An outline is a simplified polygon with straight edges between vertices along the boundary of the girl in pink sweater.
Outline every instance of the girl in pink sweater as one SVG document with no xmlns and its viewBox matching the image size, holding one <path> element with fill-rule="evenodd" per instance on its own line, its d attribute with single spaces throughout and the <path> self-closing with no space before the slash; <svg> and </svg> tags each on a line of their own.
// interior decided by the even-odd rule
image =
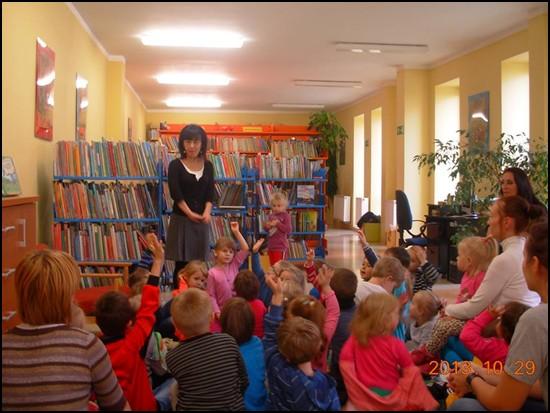
<svg viewBox="0 0 550 413">
<path fill-rule="evenodd" d="M 494 363 L 498 361 L 504 364 L 508 352 L 508 348 L 515 330 L 516 325 L 523 313 L 530 308 L 526 305 L 518 302 L 511 302 L 499 308 L 490 307 L 475 318 L 467 322 L 460 335 L 460 339 L 467 349 L 483 363 Z M 496 318 L 497 322 L 493 332 L 487 333 Z"/>
</svg>

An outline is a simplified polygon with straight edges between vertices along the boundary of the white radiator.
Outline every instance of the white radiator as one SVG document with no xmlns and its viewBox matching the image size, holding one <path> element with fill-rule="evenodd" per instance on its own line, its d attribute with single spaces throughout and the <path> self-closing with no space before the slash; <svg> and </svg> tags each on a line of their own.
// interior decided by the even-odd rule
<svg viewBox="0 0 550 413">
<path fill-rule="evenodd" d="M 350 196 L 338 195 L 334 195 L 334 205 L 333 218 L 339 220 L 343 222 L 350 222 Z"/>
</svg>

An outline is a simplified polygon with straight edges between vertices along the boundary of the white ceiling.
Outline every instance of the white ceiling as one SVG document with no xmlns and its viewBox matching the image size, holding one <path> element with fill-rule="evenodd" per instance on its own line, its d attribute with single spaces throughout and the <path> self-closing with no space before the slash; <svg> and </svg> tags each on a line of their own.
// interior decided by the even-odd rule
<svg viewBox="0 0 550 413">
<path fill-rule="evenodd" d="M 343 107 L 394 81 L 398 68 L 429 68 L 490 43 L 511 33 L 527 27 L 528 19 L 547 10 L 547 2 L 469 3 L 334 3 L 161 3 L 76 2 L 72 4 L 109 55 L 125 57 L 126 63 L 126 77 L 148 110 L 168 110 L 163 101 L 174 94 L 193 93 L 207 93 L 217 95 L 224 103 L 222 110 L 263 111 L 282 111 L 271 107 L 274 103 L 324 104 L 330 110 Z M 188 27 L 224 29 L 240 33 L 248 39 L 242 49 L 159 48 L 144 46 L 136 35 L 145 31 L 162 28 L 184 28 Z M 188 69 L 222 72 L 234 79 L 229 86 L 174 86 L 158 84 L 153 76 L 161 72 Z M 430 52 L 419 54 L 359 54 L 336 51 L 335 41 L 427 44 Z M 361 89 L 293 86 L 292 79 L 341 80 L 358 80 L 364 82 Z"/>
</svg>

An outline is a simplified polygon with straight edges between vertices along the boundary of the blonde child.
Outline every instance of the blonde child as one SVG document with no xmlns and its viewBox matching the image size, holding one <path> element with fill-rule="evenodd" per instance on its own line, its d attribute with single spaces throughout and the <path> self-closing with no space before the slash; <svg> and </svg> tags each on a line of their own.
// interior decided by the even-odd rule
<svg viewBox="0 0 550 413">
<path fill-rule="evenodd" d="M 489 265 L 498 252 L 496 243 L 491 239 L 474 236 L 464 238 L 458 245 L 457 268 L 464 273 L 460 286 L 460 291 L 456 301 L 457 304 L 464 302 L 474 296 L 482 281 Z M 425 350 L 431 355 L 437 354 L 447 343 L 449 336 L 458 336 L 465 324 L 465 321 L 448 316 L 439 319 L 434 328 L 431 339 L 426 344 Z"/>
<path fill-rule="evenodd" d="M 283 192 L 274 192 L 271 196 L 270 201 L 271 211 L 272 211 L 264 225 L 264 229 L 268 232 L 267 250 L 269 255 L 270 265 L 274 265 L 279 261 L 284 260 L 289 246 L 288 239 L 289 235 L 292 230 L 290 214 L 287 212 L 288 204 L 288 200 L 286 196 Z"/>
<path fill-rule="evenodd" d="M 410 332 L 411 340 L 406 343 L 408 349 L 413 350 L 427 343 L 431 337 L 433 329 L 439 317 L 439 311 L 443 308 L 443 304 L 439 298 L 430 291 L 423 290 L 414 294 L 410 308 L 410 317 L 411 321 L 410 328 Z"/>
<path fill-rule="evenodd" d="M 202 290 L 206 290 L 206 282 L 208 271 L 205 262 L 198 260 L 192 260 L 185 265 L 177 274 L 179 285 L 178 289 L 172 291 L 172 297 L 175 297 L 190 288 L 197 288 Z M 162 337 L 173 338 L 181 338 L 175 330 L 170 313 L 170 308 L 172 303 L 172 299 L 163 305 L 163 307 L 156 313 L 157 321 L 155 326 L 155 330 L 160 333 Z"/>
<path fill-rule="evenodd" d="M 207 285 L 206 289 L 212 300 L 214 314 L 216 319 L 219 319 L 221 309 L 226 301 L 235 295 L 234 288 L 234 281 L 241 265 L 248 256 L 249 252 L 249 246 L 239 230 L 239 226 L 238 222 L 231 222 L 230 225 L 232 233 L 238 241 L 241 249 L 236 252 L 234 243 L 232 239 L 225 237 L 219 238 L 214 247 L 214 265 L 208 272 Z"/>
<path fill-rule="evenodd" d="M 172 317 L 176 326 L 186 337 L 178 346 L 168 352 L 166 359 L 167 367 L 178 383 L 178 392 L 176 410 L 228 410 L 232 411 L 244 409 L 243 395 L 249 384 L 246 369 L 237 344 L 234 338 L 224 333 L 210 334 L 210 324 L 213 316 L 212 307 L 212 301 L 206 292 L 195 288 L 190 288 L 173 299 L 171 310 Z"/>
<path fill-rule="evenodd" d="M 379 259 L 373 269 L 372 276 L 368 281 L 359 281 L 357 288 L 355 299 L 356 303 L 358 304 L 368 296 L 373 293 L 383 293 L 392 294 L 393 290 L 402 284 L 405 279 L 406 270 L 397 258 L 388 256 Z"/>
<path fill-rule="evenodd" d="M 417 368 L 413 366 L 412 360 L 404 343 L 391 334 L 399 322 L 399 301 L 392 295 L 385 293 L 373 293 L 360 303 L 351 324 L 351 335 L 344 345 L 340 355 L 340 367 L 352 406 L 360 410 L 391 410 L 432 408 L 437 406 L 424 384 Z"/>
</svg>

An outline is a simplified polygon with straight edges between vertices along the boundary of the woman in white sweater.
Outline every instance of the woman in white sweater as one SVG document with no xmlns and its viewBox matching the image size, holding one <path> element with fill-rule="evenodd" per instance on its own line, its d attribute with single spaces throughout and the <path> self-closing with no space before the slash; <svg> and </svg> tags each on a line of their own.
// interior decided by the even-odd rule
<svg viewBox="0 0 550 413">
<path fill-rule="evenodd" d="M 540 303 L 540 295 L 528 289 L 522 270 L 523 251 L 525 239 L 522 235 L 527 228 L 530 221 L 536 219 L 542 214 L 541 210 L 530 206 L 527 201 L 517 195 L 499 199 L 493 204 L 490 211 L 489 226 L 489 234 L 502 244 L 503 252 L 492 261 L 480 286 L 474 296 L 464 303 L 448 305 L 445 310 L 447 315 L 463 320 L 472 319 L 484 310 L 490 305 L 499 305 L 514 301 L 533 307 Z"/>
</svg>

